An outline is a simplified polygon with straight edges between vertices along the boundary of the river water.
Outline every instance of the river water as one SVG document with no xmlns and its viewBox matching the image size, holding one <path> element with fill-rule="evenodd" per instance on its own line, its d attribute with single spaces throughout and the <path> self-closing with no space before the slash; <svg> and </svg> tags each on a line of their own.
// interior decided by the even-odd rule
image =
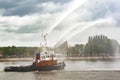
<svg viewBox="0 0 120 80">
<path fill-rule="evenodd" d="M 74 61 L 70 60 L 66 60 L 65 62 L 66 66 L 65 69 L 56 71 L 39 72 L 35 71 L 31 72 L 4 72 L 4 67 L 9 66 L 27 65 L 28 65 L 32 63 L 31 61 L 16 61 L 4 62 L 0 62 L 0 80 L 113 80 L 120 79 L 119 74 L 120 76 L 120 60 L 110 61 L 106 60 L 108 61 L 99 60 L 95 61 L 84 61 L 86 60 L 80 61 L 78 60 Z M 108 77 L 105 77 L 106 76 Z"/>
</svg>

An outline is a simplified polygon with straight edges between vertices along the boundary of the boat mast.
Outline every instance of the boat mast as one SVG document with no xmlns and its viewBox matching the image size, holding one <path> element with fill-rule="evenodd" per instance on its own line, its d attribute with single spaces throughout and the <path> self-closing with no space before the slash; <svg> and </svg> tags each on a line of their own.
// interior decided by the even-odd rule
<svg viewBox="0 0 120 80">
<path fill-rule="evenodd" d="M 42 39 L 40 45 L 42 47 L 42 51 L 47 51 L 46 46 L 47 48 L 47 35 L 49 34 L 42 34 L 41 37 Z"/>
</svg>

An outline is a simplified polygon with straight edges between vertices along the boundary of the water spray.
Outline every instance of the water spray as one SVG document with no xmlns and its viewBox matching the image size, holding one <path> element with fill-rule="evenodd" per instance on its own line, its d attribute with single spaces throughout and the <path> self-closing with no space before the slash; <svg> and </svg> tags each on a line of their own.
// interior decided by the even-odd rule
<svg viewBox="0 0 120 80">
<path fill-rule="evenodd" d="M 87 23 L 89 22 L 79 22 L 81 23 L 76 23 L 75 25 L 71 27 L 66 31 L 62 34 L 56 43 L 56 44 L 60 43 L 58 42 L 63 40 L 61 39 L 68 33 L 80 25 L 82 25 Z M 54 46 L 56 46 L 55 44 Z"/>
<path fill-rule="evenodd" d="M 98 24 L 106 23 L 110 23 L 111 21 L 108 19 L 100 19 L 89 23 L 88 25 L 84 27 L 79 30 L 77 28 L 77 31 L 73 34 L 71 34 L 68 38 L 62 39 L 61 40 L 63 41 L 59 41 L 58 44 L 57 44 L 53 47 L 58 47 L 59 46 L 66 41 L 70 39 L 74 36 L 83 31 L 91 27 L 93 27 Z"/>
<path fill-rule="evenodd" d="M 48 34 L 59 24 L 71 13 L 79 7 L 83 5 L 86 1 L 87 0 L 80 0 L 82 1 L 78 0 L 74 0 L 71 4 L 68 10 L 64 12 L 65 13 L 61 16 L 59 18 L 56 22 L 52 25 L 51 26 L 47 33 Z M 72 6 L 74 7 L 71 7 Z"/>
</svg>

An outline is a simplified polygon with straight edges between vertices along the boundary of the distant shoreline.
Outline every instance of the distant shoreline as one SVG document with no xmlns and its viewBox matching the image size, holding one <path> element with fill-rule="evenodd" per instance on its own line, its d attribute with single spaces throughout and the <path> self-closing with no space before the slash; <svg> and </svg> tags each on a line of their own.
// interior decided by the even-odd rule
<svg viewBox="0 0 120 80">
<path fill-rule="evenodd" d="M 111 59 L 112 60 L 116 59 L 120 59 L 120 57 L 104 57 L 100 56 L 102 57 L 67 57 L 68 60 L 106 60 Z"/>
<path fill-rule="evenodd" d="M 113 60 L 120 59 L 120 57 L 67 57 L 63 60 Z M 33 58 L 31 57 L 27 58 L 0 58 L 0 61 L 33 61 Z"/>
<path fill-rule="evenodd" d="M 0 58 L 0 61 L 32 61 L 34 59 L 32 58 Z"/>
</svg>

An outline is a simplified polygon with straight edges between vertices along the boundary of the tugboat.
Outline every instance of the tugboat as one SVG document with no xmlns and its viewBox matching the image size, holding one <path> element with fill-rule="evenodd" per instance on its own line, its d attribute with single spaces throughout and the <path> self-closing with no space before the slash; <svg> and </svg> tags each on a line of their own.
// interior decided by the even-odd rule
<svg viewBox="0 0 120 80">
<path fill-rule="evenodd" d="M 43 46 L 47 44 L 46 41 L 46 36 L 43 36 L 45 43 L 42 47 L 42 52 L 39 52 L 35 54 L 35 61 L 31 64 L 33 65 L 23 66 L 13 66 L 5 67 L 4 71 L 9 72 L 21 72 L 36 71 L 46 71 L 59 70 L 64 69 L 65 65 L 65 63 L 63 62 L 58 62 L 56 57 L 54 51 L 47 51 L 45 46 Z"/>
</svg>

